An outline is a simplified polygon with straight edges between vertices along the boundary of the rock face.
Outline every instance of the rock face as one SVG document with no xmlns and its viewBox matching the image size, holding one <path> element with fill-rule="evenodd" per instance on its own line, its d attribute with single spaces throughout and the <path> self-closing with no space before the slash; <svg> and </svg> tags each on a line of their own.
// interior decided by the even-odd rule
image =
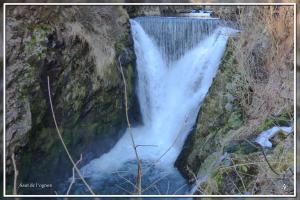
<svg viewBox="0 0 300 200">
<path fill-rule="evenodd" d="M 259 177 L 265 177 L 267 173 L 275 173 L 267 165 L 260 148 L 254 142 L 257 134 L 272 127 L 277 125 L 284 126 L 291 126 L 292 103 L 288 105 L 290 109 L 284 111 L 278 115 L 270 117 L 265 120 L 261 119 L 250 119 L 245 114 L 243 108 L 240 104 L 240 96 L 246 96 L 251 102 L 251 98 L 247 97 L 247 91 L 251 92 L 251 88 L 240 88 L 246 85 L 241 82 L 242 78 L 242 74 L 237 68 L 237 62 L 233 55 L 235 40 L 231 40 L 228 45 L 217 75 L 201 107 L 195 129 L 189 136 L 185 143 L 184 147 L 175 164 L 185 178 L 191 183 L 197 182 L 197 186 L 192 191 L 196 194 L 239 194 L 242 190 L 242 194 L 261 193 L 261 188 L 267 187 L 265 182 Z M 281 164 L 274 164 L 273 167 L 276 173 L 284 174 L 292 179 L 291 171 L 293 167 L 293 139 L 282 134 L 272 139 L 275 147 L 267 151 L 268 157 L 271 162 L 277 159 L 281 159 L 285 162 Z M 282 184 L 281 181 L 287 186 L 285 193 L 293 192 L 293 182 L 282 180 L 281 180 L 273 184 Z M 247 164 L 253 162 L 262 162 L 264 166 Z M 262 184 L 256 188 L 251 191 L 253 184 Z M 251 174 L 250 178 L 247 174 Z"/>
<path fill-rule="evenodd" d="M 49 76 L 53 104 L 57 122 L 65 142 L 75 161 L 83 154 L 83 164 L 109 150 L 122 134 L 126 126 L 124 100 L 124 87 L 119 70 L 119 61 L 124 70 L 128 89 L 130 116 L 132 124 L 139 121 L 139 110 L 134 92 L 135 68 L 135 58 L 133 50 L 133 43 L 130 33 L 129 17 L 149 15 L 162 15 L 170 13 L 176 13 L 178 9 L 171 6 L 41 6 L 8 6 L 6 13 L 6 139 L 6 153 L 7 193 L 11 193 L 13 170 L 11 157 L 12 153 L 16 153 L 17 166 L 19 173 L 18 180 L 24 183 L 37 181 L 47 183 L 52 183 L 55 187 L 39 191 L 19 188 L 18 194 L 53 194 L 60 182 L 70 176 L 72 171 L 72 166 L 64 150 L 56 132 L 49 104 L 47 79 Z"/>
<path fill-rule="evenodd" d="M 83 154 L 84 163 L 108 150 L 117 140 L 126 127 L 124 99 L 124 87 L 119 69 L 119 59 L 124 71 L 128 88 L 129 104 L 130 109 L 134 102 L 134 55 L 127 12 L 121 6 L 84 6 L 80 7 L 66 6 L 8 6 L 6 22 L 6 152 L 8 183 L 8 190 L 11 183 L 12 167 L 10 158 L 13 151 L 17 156 L 17 165 L 20 173 L 19 178 L 23 183 L 36 181 L 54 184 L 66 176 L 70 176 L 72 167 L 64 151 L 56 133 L 49 105 L 47 82 L 47 77 L 50 77 L 51 94 L 57 121 L 66 144 L 75 161 Z M 53 187 L 49 190 L 40 191 L 51 195 L 57 188 Z M 20 193 L 31 193 L 20 189 Z"/>
<path fill-rule="evenodd" d="M 243 119 L 241 109 L 237 103 L 236 95 L 235 93 L 239 84 L 238 82 L 240 75 L 231 64 L 235 62 L 232 56 L 232 52 L 228 46 L 220 67 L 206 98 L 201 107 L 194 132 L 190 134 L 190 135 L 186 142 L 185 146 L 178 159 L 176 165 L 187 179 L 193 180 L 193 176 L 192 172 L 197 173 L 201 167 L 201 165 L 208 156 L 214 153 L 222 151 L 222 146 L 224 146 L 226 142 L 225 138 L 230 136 L 237 129 L 243 124 Z"/>
</svg>

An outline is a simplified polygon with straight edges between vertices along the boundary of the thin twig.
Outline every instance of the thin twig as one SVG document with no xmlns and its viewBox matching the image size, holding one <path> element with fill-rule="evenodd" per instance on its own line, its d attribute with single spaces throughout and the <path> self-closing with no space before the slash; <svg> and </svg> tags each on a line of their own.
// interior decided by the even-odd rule
<svg viewBox="0 0 300 200">
<path fill-rule="evenodd" d="M 116 187 L 117 187 L 122 190 L 128 193 L 129 194 L 133 194 L 121 186 L 117 184 L 116 183 Z"/>
<path fill-rule="evenodd" d="M 274 173 L 279 176 L 280 176 L 280 173 L 279 173 L 273 168 L 268 160 L 264 150 L 262 146 L 260 146 L 261 148 L 261 150 L 263 154 L 265 160 L 271 170 L 272 172 L 273 170 L 273 174 Z"/>
<path fill-rule="evenodd" d="M 159 145 L 136 145 L 136 149 L 138 147 L 157 147 Z"/>
<path fill-rule="evenodd" d="M 137 186 L 134 184 L 128 179 L 122 176 L 117 172 L 117 175 L 131 185 L 136 189 L 134 190 L 138 190 Z"/>
<path fill-rule="evenodd" d="M 168 181 L 167 189 L 166 194 L 167 196 L 169 193 L 170 182 Z"/>
<path fill-rule="evenodd" d="M 18 171 L 16 164 L 15 157 L 15 153 L 13 152 L 11 156 L 12 161 L 14 170 L 14 180 L 13 191 L 13 195 L 17 195 L 17 180 L 19 172 Z"/>
<path fill-rule="evenodd" d="M 186 183 L 184 184 L 176 190 L 173 194 L 173 195 L 177 195 L 175 194 L 180 191 L 182 189 L 188 185 Z"/>
<path fill-rule="evenodd" d="M 152 167 L 153 167 L 158 163 L 159 163 L 162 158 L 168 153 L 175 144 L 177 142 L 177 138 L 178 139 L 182 129 L 180 129 L 180 132 L 179 130 L 174 140 L 170 146 L 165 150 L 167 151 L 164 151 L 158 159 L 151 164 L 150 165 L 149 167 L 144 170 L 145 175 Z M 187 116 L 184 123 L 184 126 L 182 127 L 186 126 L 187 120 Z"/>
<path fill-rule="evenodd" d="M 277 175 L 280 176 L 280 173 L 279 173 L 273 168 L 268 160 L 263 147 L 259 144 L 253 143 L 250 141 L 246 139 L 244 139 L 245 141 L 254 147 L 260 150 L 261 150 L 262 153 L 266 162 L 271 170 L 272 171 Z"/>
<path fill-rule="evenodd" d="M 232 179 L 230 175 L 229 175 L 227 171 L 224 172 L 227 174 L 228 178 L 232 183 L 238 191 L 240 195 L 241 194 L 243 193 L 239 190 L 239 189 L 235 183 Z"/>
<path fill-rule="evenodd" d="M 182 129 L 179 129 L 181 130 L 177 133 L 176 137 L 173 142 L 168 148 L 159 158 L 156 162 L 156 163 L 160 161 L 171 149 L 175 144 L 176 143 L 178 139 Z M 185 127 L 187 122 L 187 116 L 184 122 L 184 126 L 182 127 Z"/>
<path fill-rule="evenodd" d="M 72 171 L 72 178 L 71 182 L 67 191 L 67 194 L 65 195 L 69 195 L 69 193 L 72 187 L 75 182 L 76 178 L 75 177 L 75 169 L 73 166 Z M 75 164 L 77 166 L 82 160 L 82 155 L 81 153 L 80 158 Z"/>
<path fill-rule="evenodd" d="M 65 144 L 59 129 L 58 126 L 55 115 L 52 102 L 51 93 L 50 83 L 49 76 L 47 76 L 48 90 L 49 99 L 52 115 L 56 129 L 57 133 L 62 144 L 66 153 L 67 153 L 68 157 L 76 171 L 78 175 L 84 184 L 92 195 L 96 195 L 95 194 L 84 178 L 81 174 L 81 173 L 73 159 L 67 148 L 66 144 Z"/>
<path fill-rule="evenodd" d="M 135 141 L 132 133 L 131 126 L 128 114 L 128 103 L 127 90 L 127 86 L 125 78 L 123 71 L 123 68 L 120 61 L 120 57 L 118 57 L 119 67 L 122 76 L 124 87 L 124 91 L 125 107 L 125 111 L 126 117 L 129 133 L 131 140 L 133 149 L 134 149 L 136 160 L 137 160 L 138 168 L 137 176 L 136 181 L 136 194 L 141 195 L 142 193 L 141 184 L 142 172 L 141 163 L 137 150 L 137 146 L 135 143 Z"/>
<path fill-rule="evenodd" d="M 168 172 L 167 174 L 159 178 L 153 182 L 152 181 L 151 185 L 144 189 L 142 192 L 144 192 L 148 190 L 152 187 L 155 186 L 156 182 L 157 183 L 169 175 Z"/>
<path fill-rule="evenodd" d="M 238 176 L 241 181 L 244 191 L 245 194 L 247 192 L 244 182 L 242 178 L 238 172 L 235 166 L 235 165 L 234 161 L 230 158 L 231 162 L 232 162 L 234 167 L 233 166 L 234 170 Z"/>
<path fill-rule="evenodd" d="M 157 191 L 159 196 L 160 194 L 161 196 L 161 193 L 158 187 L 156 185 L 154 187 Z"/>
<path fill-rule="evenodd" d="M 193 171 L 193 170 L 190 169 L 188 165 L 187 168 L 188 173 L 190 173 L 193 177 L 194 178 L 196 183 L 195 185 L 196 186 L 192 188 L 191 193 L 192 195 L 196 192 L 198 191 L 201 192 L 201 185 L 203 182 L 204 181 L 199 181 L 197 177 Z"/>
</svg>

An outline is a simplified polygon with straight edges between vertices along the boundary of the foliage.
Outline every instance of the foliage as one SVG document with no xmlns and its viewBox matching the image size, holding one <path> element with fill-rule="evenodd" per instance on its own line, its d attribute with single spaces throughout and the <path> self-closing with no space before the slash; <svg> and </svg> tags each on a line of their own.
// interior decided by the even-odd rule
<svg viewBox="0 0 300 200">
<path fill-rule="evenodd" d="M 199 187 L 197 193 L 202 194 L 293 194 L 293 165 L 294 161 L 293 154 L 293 133 L 290 137 L 280 133 L 277 138 L 273 138 L 274 148 L 266 151 L 266 155 L 274 169 L 279 172 L 280 176 L 276 175 L 267 164 L 262 152 L 249 144 L 246 140 L 252 141 L 261 132 L 274 126 L 292 126 L 294 118 L 293 113 L 293 34 L 293 6 L 287 6 L 207 6 L 223 19 L 229 19 L 236 22 L 240 31 L 239 35 L 229 41 L 219 72 L 202 106 L 197 125 L 197 129 L 192 139 L 193 141 L 191 145 L 193 149 L 188 155 L 188 163 L 195 174 L 205 170 L 209 176 Z M 216 152 L 229 153 L 220 165 L 212 169 L 208 169 L 205 164 L 211 159 L 211 155 Z M 227 106 L 226 97 L 222 100 L 221 96 L 233 96 L 232 106 Z"/>
</svg>

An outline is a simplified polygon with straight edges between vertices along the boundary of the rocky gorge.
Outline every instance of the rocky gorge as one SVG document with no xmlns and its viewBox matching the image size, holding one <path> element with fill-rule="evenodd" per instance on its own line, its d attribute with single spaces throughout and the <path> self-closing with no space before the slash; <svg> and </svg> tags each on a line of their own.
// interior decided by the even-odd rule
<svg viewBox="0 0 300 200">
<path fill-rule="evenodd" d="M 124 87 L 119 69 L 123 68 L 128 90 L 130 121 L 134 124 L 141 123 L 140 110 L 135 92 L 136 70 L 136 61 L 130 29 L 129 19 L 138 16 L 166 16 L 201 7 L 201 6 L 61 6 L 8 6 L 6 16 L 6 141 L 6 159 L 7 193 L 12 193 L 14 169 L 12 163 L 12 155 L 15 155 L 19 172 L 18 181 L 24 183 L 37 181 L 57 186 L 36 191 L 18 189 L 20 194 L 38 193 L 47 194 L 55 194 L 58 185 L 72 174 L 72 165 L 69 161 L 57 136 L 50 110 L 47 86 L 47 77 L 49 77 L 55 113 L 65 142 L 75 160 L 82 154 L 84 164 L 106 152 L 113 147 L 127 127 L 125 114 Z M 237 22 L 241 30 L 240 36 L 230 39 L 217 74 L 200 110 L 196 124 L 188 137 L 175 165 L 189 182 L 196 185 L 195 194 L 263 194 L 276 193 L 275 189 L 284 183 L 287 187 L 279 194 L 291 194 L 293 190 L 293 137 L 280 134 L 273 139 L 274 148 L 266 150 L 267 158 L 275 163 L 272 168 L 285 177 L 275 181 L 270 185 L 257 177 L 274 178 L 274 173 L 266 163 L 262 151 L 251 144 L 259 133 L 273 126 L 293 126 L 293 65 L 292 36 L 293 28 L 291 8 L 273 8 L 221 7 L 207 6 L 202 8 L 213 10 L 216 16 Z M 259 164 L 244 164 L 254 160 Z M 251 17 L 252 21 L 247 21 L 246 17 Z"/>
<path fill-rule="evenodd" d="M 11 156 L 13 152 L 17 155 L 20 173 L 19 178 L 28 182 L 38 180 L 47 183 L 54 178 L 66 173 L 66 169 L 72 168 L 63 150 L 55 131 L 52 117 L 49 112 L 49 100 L 47 96 L 47 76 L 49 76 L 53 95 L 53 102 L 57 119 L 63 132 L 63 138 L 74 158 L 79 158 L 80 154 L 84 154 L 84 160 L 88 160 L 110 148 L 120 135 L 120 131 L 126 127 L 125 120 L 125 112 L 122 81 L 118 69 L 117 57 L 120 57 L 129 89 L 129 98 L 133 99 L 134 69 L 134 56 L 130 43 L 128 24 L 128 16 L 125 10 L 120 7 L 61 7 L 57 6 L 41 7 L 20 6 L 20 7 L 8 7 L 7 18 L 7 64 L 6 76 L 7 80 L 6 101 L 7 108 L 6 117 L 7 171 L 8 175 L 12 173 Z M 103 141 L 100 149 L 96 141 Z M 132 99 L 129 106 L 132 108 Z M 35 171 L 34 175 L 29 171 Z M 48 176 L 44 175 L 47 170 Z"/>
</svg>

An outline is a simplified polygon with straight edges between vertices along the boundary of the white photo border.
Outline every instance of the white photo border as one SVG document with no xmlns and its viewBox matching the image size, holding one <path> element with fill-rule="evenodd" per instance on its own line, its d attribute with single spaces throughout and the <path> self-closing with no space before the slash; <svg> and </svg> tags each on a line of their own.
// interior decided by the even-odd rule
<svg viewBox="0 0 300 200">
<path fill-rule="evenodd" d="M 297 171 L 296 164 L 296 146 L 297 148 L 296 139 L 296 99 L 296 59 L 296 29 L 297 23 L 296 3 L 3 3 L 3 197 L 176 197 L 240 197 L 296 197 L 296 169 Z M 5 107 L 6 102 L 5 101 L 6 86 L 5 79 L 6 57 L 5 58 L 6 49 L 5 32 L 6 28 L 5 24 L 6 10 L 6 6 L 14 6 L 29 6 L 33 5 L 48 6 L 52 5 L 55 6 L 64 6 L 68 5 L 79 6 L 107 6 L 130 5 L 145 6 L 150 5 L 155 6 L 172 5 L 176 6 L 177 5 L 201 5 L 224 6 L 278 6 L 293 6 L 294 10 L 294 194 L 292 195 L 6 195 L 6 156 L 5 152 L 6 148 L 5 141 L 5 116 L 6 112 Z"/>
</svg>

